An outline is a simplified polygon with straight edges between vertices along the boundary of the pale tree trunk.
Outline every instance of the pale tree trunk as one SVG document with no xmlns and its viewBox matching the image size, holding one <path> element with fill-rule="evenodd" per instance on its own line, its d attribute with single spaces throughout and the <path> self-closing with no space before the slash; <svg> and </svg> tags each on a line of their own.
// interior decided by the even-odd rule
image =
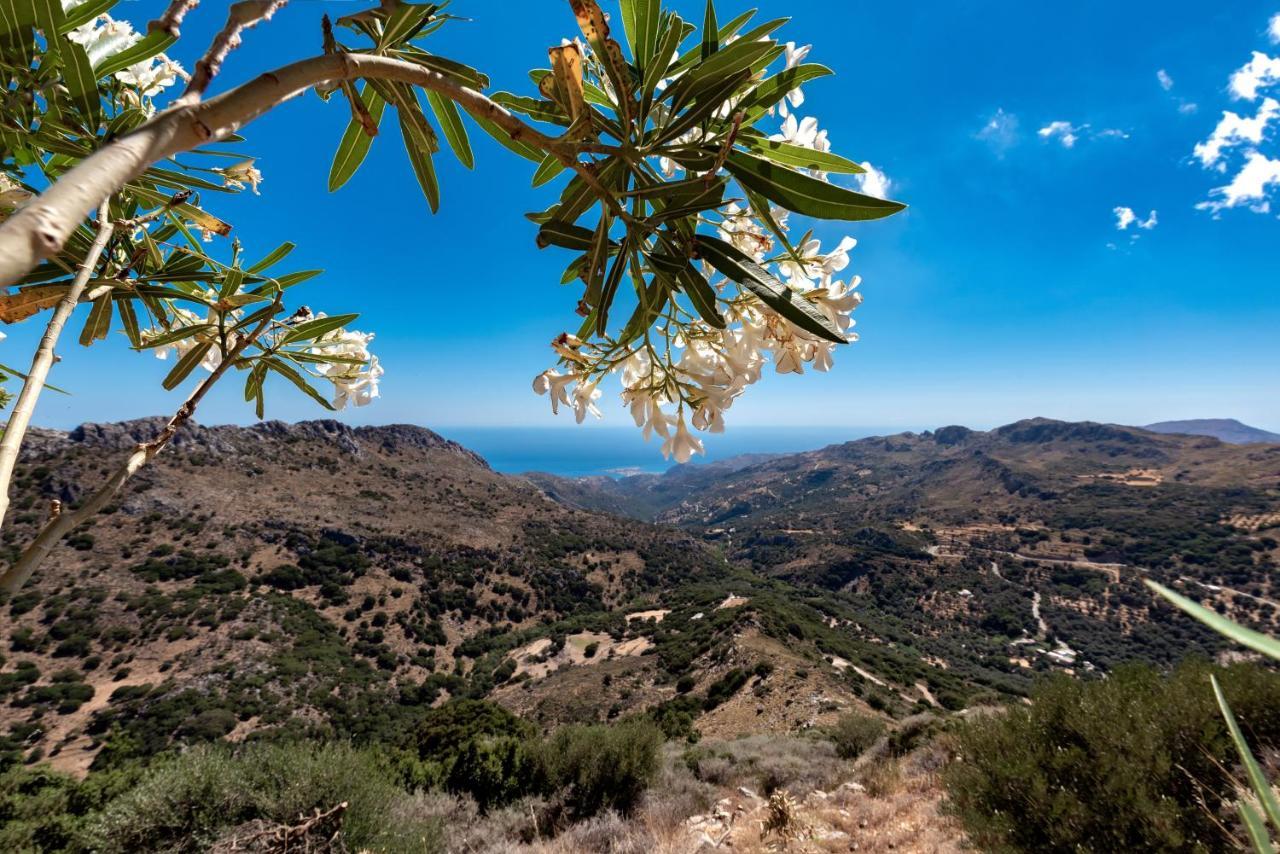
<svg viewBox="0 0 1280 854">
<path fill-rule="evenodd" d="M 56 357 L 54 349 L 66 323 L 76 307 L 84 290 L 113 231 L 114 226 L 110 218 L 108 201 L 102 201 L 98 211 L 97 234 L 68 291 L 57 305 L 48 323 L 34 355 L 31 366 L 0 439 L 0 525 L 2 525 L 10 503 L 10 488 L 15 465 L 36 404 Z"/>
</svg>

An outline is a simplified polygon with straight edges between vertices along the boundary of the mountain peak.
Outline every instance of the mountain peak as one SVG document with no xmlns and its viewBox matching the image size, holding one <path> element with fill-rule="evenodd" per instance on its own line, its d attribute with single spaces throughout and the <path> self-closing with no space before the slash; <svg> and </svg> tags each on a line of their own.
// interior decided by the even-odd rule
<svg viewBox="0 0 1280 854">
<path fill-rule="evenodd" d="M 1153 432 L 1165 434 L 1181 434 L 1213 437 L 1230 444 L 1269 443 L 1280 443 L 1280 434 L 1247 425 L 1234 418 L 1198 419 L 1167 421 L 1146 425 L 1143 429 Z"/>
</svg>

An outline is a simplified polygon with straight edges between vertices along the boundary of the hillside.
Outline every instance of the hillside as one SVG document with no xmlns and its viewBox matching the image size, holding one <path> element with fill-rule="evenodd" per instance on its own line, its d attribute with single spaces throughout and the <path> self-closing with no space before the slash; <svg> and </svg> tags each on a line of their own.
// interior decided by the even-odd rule
<svg viewBox="0 0 1280 854">
<path fill-rule="evenodd" d="M 860 440 L 801 454 L 741 459 L 618 480 L 504 477 L 469 451 L 419 427 L 350 428 L 332 421 L 188 429 L 96 524 L 70 539 L 28 589 L 7 602 L 0 695 L 6 750 L 77 773 L 155 754 L 174 745 L 295 733 L 392 742 L 426 707 L 449 697 L 488 697 L 540 725 L 606 720 L 648 710 L 670 735 L 698 732 L 709 738 L 803 732 L 853 710 L 889 719 L 1024 695 L 1041 673 L 1104 671 L 1129 658 L 1168 663 L 1196 650 L 1213 654 L 1220 641 L 1151 600 L 1140 580 L 1157 576 L 1260 626 L 1276 622 L 1271 576 L 1280 553 L 1280 446 L 1245 446 L 1121 427 L 1031 420 L 982 433 L 959 428 Z M 73 504 L 123 451 L 158 428 L 155 420 L 40 432 L 18 469 L 14 544 L 31 533 L 52 497 Z"/>
<path fill-rule="evenodd" d="M 1211 438 L 1156 434 L 1136 428 L 1032 419 L 982 433 L 955 426 L 929 433 L 870 438 L 717 473 L 709 467 L 685 466 L 664 475 L 627 478 L 572 496 L 578 506 L 630 505 L 635 515 L 673 524 L 722 544 L 730 556 L 767 575 L 855 609 L 857 623 L 887 625 L 973 679 L 1003 669 L 1011 676 L 1048 667 L 1105 668 L 1132 656 L 1167 663 L 1193 650 L 1215 651 L 1218 641 L 1154 604 L 1141 583 L 1148 576 L 1181 586 L 1197 597 L 1210 597 L 1242 619 L 1272 626 L 1278 614 L 1271 575 L 1280 554 L 1280 445 L 1230 445 Z"/>
<path fill-rule="evenodd" d="M 486 693 L 496 668 L 475 669 L 491 637 L 606 613 L 632 598 L 682 580 L 715 578 L 724 572 L 724 561 L 689 535 L 557 505 L 525 481 L 496 474 L 476 455 L 419 427 L 352 428 L 334 422 L 268 423 L 245 429 L 192 427 L 130 485 L 127 494 L 94 525 L 70 539 L 25 590 L 7 603 L 0 714 L 13 749 L 38 749 L 60 767 L 82 771 L 106 744 L 114 756 L 152 753 L 171 742 L 282 729 L 370 735 L 444 693 Z M 15 529 L 6 533 L 6 544 L 23 541 L 41 521 L 50 498 L 73 504 L 121 453 L 159 428 L 158 420 L 85 426 L 66 434 L 42 430 L 23 457 L 16 479 Z"/>
<path fill-rule="evenodd" d="M 1146 425 L 1143 429 L 1158 433 L 1209 436 L 1233 444 L 1266 443 L 1280 443 L 1280 434 L 1243 424 L 1235 419 L 1194 419 L 1192 420 L 1169 421 Z"/>
</svg>

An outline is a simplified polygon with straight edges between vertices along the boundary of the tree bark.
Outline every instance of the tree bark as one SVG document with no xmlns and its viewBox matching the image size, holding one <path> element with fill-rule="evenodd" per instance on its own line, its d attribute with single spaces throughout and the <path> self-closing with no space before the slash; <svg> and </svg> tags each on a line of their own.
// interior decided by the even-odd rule
<svg viewBox="0 0 1280 854">
<path fill-rule="evenodd" d="M 104 200 L 99 207 L 97 234 L 68 291 L 56 307 L 35 352 L 31 366 L 0 440 L 0 527 L 9 507 L 11 481 L 23 439 L 26 435 L 35 406 L 55 359 L 54 348 L 67 321 L 78 304 L 85 287 L 114 229 L 108 210 L 108 203 Z"/>
</svg>

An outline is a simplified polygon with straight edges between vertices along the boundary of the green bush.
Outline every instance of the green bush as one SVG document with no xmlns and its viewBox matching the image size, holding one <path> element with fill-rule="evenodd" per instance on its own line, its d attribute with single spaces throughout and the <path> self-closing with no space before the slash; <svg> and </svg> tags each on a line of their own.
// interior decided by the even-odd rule
<svg viewBox="0 0 1280 854">
<path fill-rule="evenodd" d="M 833 727 L 830 736 L 836 747 L 837 754 L 844 759 L 855 759 L 874 744 L 884 732 L 885 724 L 879 718 L 855 712 L 851 712 L 841 716 Z"/>
<path fill-rule="evenodd" d="M 632 720 L 613 725 L 570 726 L 557 731 L 542 747 L 542 765 L 548 789 L 561 792 L 571 816 L 580 819 L 610 809 L 625 814 L 631 811 L 658 771 L 662 732 L 647 720 Z"/>
<path fill-rule="evenodd" d="M 530 740 L 507 736 L 476 736 L 463 745 L 450 765 L 445 786 L 451 791 L 469 793 L 483 812 L 495 806 L 505 804 L 538 790 L 542 783 L 542 773 L 533 744 Z"/>
<path fill-rule="evenodd" d="M 277 823 L 294 823 L 300 814 L 329 809 L 342 802 L 349 804 L 342 822 L 342 839 L 349 849 L 394 852 L 440 850 L 438 825 L 406 821 L 395 809 L 410 796 L 394 784 L 388 770 L 370 753 L 339 744 L 300 743 L 296 744 L 252 744 L 234 752 L 222 746 L 199 746 L 176 758 L 155 764 L 137 785 L 110 803 L 88 823 L 87 847 L 100 852 L 201 851 L 234 827 L 259 819 Z"/>
<path fill-rule="evenodd" d="M 1236 846 L 1220 822 L 1234 796 L 1233 767 L 1237 758 L 1211 692 L 1208 675 L 1216 672 L 1229 701 L 1257 751 L 1280 748 L 1280 676 L 1252 664 L 1221 669 L 1190 662 L 1166 677 L 1148 666 L 1120 667 L 1104 681 L 1084 681 L 1055 676 L 1034 693 L 1031 707 L 1017 707 L 966 723 L 957 733 L 960 759 L 948 768 L 946 781 L 953 805 L 977 846 L 984 850 L 1088 852 L 1135 851 L 1221 851 Z"/>
</svg>

